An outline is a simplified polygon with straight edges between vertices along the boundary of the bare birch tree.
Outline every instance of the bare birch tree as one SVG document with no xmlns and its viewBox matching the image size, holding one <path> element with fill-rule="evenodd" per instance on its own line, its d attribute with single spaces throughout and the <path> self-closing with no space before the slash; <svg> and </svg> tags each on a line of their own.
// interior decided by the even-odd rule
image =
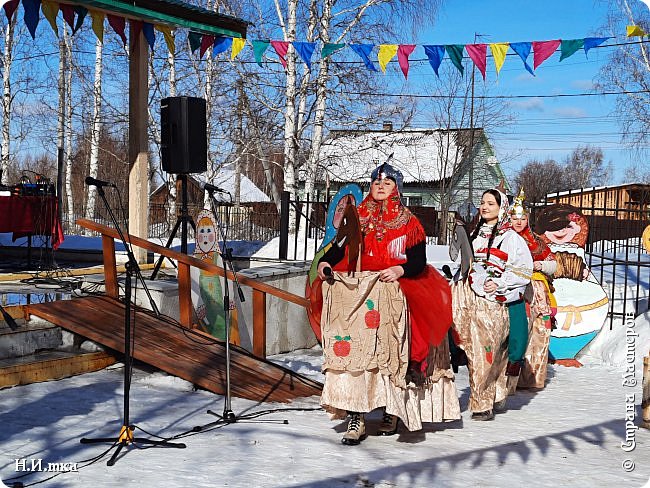
<svg viewBox="0 0 650 488">
<path fill-rule="evenodd" d="M 2 111 L 2 139 L 0 153 L 1 162 L 0 171 L 0 184 L 9 184 L 8 175 L 10 152 L 11 131 L 10 133 L 11 121 L 12 95 L 11 84 L 11 72 L 13 57 L 13 51 L 14 33 L 17 15 L 14 11 L 12 18 L 8 20 L 4 33 L 3 68 L 3 88 Z"/>
<path fill-rule="evenodd" d="M 95 64 L 93 90 L 93 113 L 91 122 L 90 143 L 89 176 L 96 179 L 98 175 L 100 143 L 100 136 L 102 129 L 102 84 L 103 62 L 103 43 L 98 39 L 96 39 L 95 46 Z M 86 209 L 86 219 L 93 219 L 94 215 L 96 194 L 96 188 L 92 185 L 88 190 Z M 68 192 L 68 199 L 71 200 L 71 173 L 67 179 L 70 189 Z M 69 206 L 72 207 L 71 201 Z"/>
<path fill-rule="evenodd" d="M 623 93 L 617 96 L 616 108 L 613 114 L 618 120 L 622 129 L 622 139 L 630 148 L 638 150 L 642 155 L 647 153 L 643 148 L 650 140 L 650 80 L 650 49 L 645 41 L 623 43 L 612 50 L 608 61 L 601 69 L 595 84 L 597 91 L 619 91 Z M 640 2 L 631 2 L 627 0 L 618 0 L 614 2 L 607 2 L 610 8 L 607 25 L 603 27 L 603 35 L 615 36 L 627 25 L 641 25 L 646 32 L 650 31 L 650 14 L 647 7 Z"/>
</svg>

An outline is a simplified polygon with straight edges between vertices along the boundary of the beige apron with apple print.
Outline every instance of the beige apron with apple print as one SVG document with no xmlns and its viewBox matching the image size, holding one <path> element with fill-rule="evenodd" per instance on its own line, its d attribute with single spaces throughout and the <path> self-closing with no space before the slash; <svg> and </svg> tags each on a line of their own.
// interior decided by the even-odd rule
<svg viewBox="0 0 650 488">
<path fill-rule="evenodd" d="M 460 419 L 460 407 L 449 360 L 449 350 L 446 338 L 438 347 L 431 348 L 427 361 L 426 382 L 421 387 L 405 381 L 409 360 L 409 344 L 408 307 L 398 282 L 388 283 L 379 281 L 379 272 L 364 271 L 351 275 L 335 272 L 333 282 L 323 282 L 323 308 L 321 320 L 324 382 L 321 405 L 335 419 L 345 418 L 347 412 L 368 412 L 384 406 L 387 413 L 398 416 L 409 430 L 422 429 L 422 422 L 436 422 Z"/>
</svg>

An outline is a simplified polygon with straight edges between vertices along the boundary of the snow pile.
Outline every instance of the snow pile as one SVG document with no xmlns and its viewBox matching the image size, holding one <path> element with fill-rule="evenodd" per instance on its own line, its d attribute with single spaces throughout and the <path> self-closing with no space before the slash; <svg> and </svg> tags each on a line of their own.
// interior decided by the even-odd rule
<svg viewBox="0 0 650 488">
<path fill-rule="evenodd" d="M 593 341 L 587 345 L 577 358 L 584 364 L 602 364 L 617 367 L 624 367 L 634 361 L 637 370 L 641 370 L 643 357 L 650 354 L 650 311 L 633 319 L 632 317 L 624 322 L 619 321 L 614 323 L 611 331 L 607 322 Z"/>
<path fill-rule="evenodd" d="M 315 254 L 315 250 L 320 244 L 320 240 L 317 244 L 315 239 L 307 238 L 306 250 L 305 247 L 305 242 L 304 238 L 299 238 L 297 244 L 295 235 L 290 234 L 288 237 L 288 247 L 287 258 L 291 260 L 312 261 Z M 251 256 L 252 261 L 257 258 L 266 259 L 272 259 L 277 260 L 279 255 L 280 237 L 276 237 L 267 243 Z M 260 263 L 254 264 L 251 261 L 251 267 L 262 266 L 266 263 Z"/>
</svg>

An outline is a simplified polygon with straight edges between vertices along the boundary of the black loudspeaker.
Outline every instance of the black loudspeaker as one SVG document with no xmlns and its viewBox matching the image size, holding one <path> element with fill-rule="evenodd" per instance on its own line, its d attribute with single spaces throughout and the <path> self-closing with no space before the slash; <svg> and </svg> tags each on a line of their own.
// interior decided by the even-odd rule
<svg viewBox="0 0 650 488">
<path fill-rule="evenodd" d="M 161 99 L 161 157 L 163 170 L 169 173 L 184 174 L 205 172 L 207 167 L 206 103 L 203 98 L 180 96 Z"/>
</svg>

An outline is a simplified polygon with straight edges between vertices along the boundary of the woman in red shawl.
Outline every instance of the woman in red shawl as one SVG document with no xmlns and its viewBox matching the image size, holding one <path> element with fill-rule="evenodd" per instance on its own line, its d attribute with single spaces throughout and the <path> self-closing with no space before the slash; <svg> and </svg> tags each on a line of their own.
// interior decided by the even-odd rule
<svg viewBox="0 0 650 488">
<path fill-rule="evenodd" d="M 402 173 L 386 163 L 373 171 L 370 193 L 359 206 L 358 211 L 362 240 L 359 272 L 353 274 L 335 273 L 332 280 L 332 270 L 346 270 L 346 248 L 340 249 L 336 244 L 321 258 L 318 268 L 319 277 L 324 280 L 323 289 L 324 306 L 321 320 L 325 381 L 321 403 L 326 410 L 336 418 L 351 416 L 347 431 L 342 440 L 343 444 L 356 445 L 366 436 L 364 414 L 382 406 L 385 414 L 378 435 L 394 435 L 400 418 L 409 430 L 420 430 L 423 422 L 436 422 L 461 418 L 453 374 L 450 369 L 447 333 L 452 321 L 451 294 L 447 281 L 433 268 L 426 264 L 425 232 L 417 218 L 401 203 L 399 190 L 402 182 Z"/>
</svg>

